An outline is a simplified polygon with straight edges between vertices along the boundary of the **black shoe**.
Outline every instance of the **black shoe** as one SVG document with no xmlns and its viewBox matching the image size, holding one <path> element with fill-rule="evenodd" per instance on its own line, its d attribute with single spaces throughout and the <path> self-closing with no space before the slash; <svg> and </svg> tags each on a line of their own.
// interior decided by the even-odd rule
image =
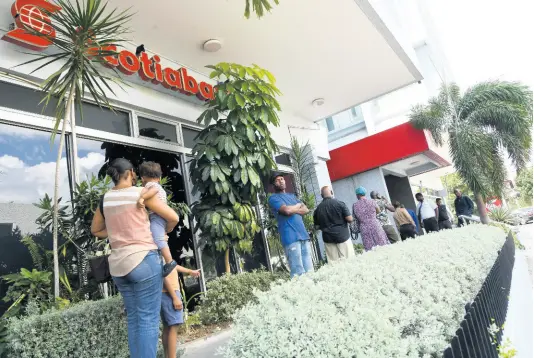
<svg viewBox="0 0 534 358">
<path fill-rule="evenodd" d="M 165 264 L 163 267 L 163 277 L 165 277 L 169 275 L 175 268 L 177 266 L 177 262 L 174 260 L 169 263 Z"/>
</svg>

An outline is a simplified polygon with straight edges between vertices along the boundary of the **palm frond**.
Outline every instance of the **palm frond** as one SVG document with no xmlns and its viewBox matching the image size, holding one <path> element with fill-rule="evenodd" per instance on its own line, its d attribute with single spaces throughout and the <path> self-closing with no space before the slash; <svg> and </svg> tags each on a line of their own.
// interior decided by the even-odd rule
<svg viewBox="0 0 534 358">
<path fill-rule="evenodd" d="M 449 116 L 450 110 L 446 103 L 441 102 L 438 98 L 431 98 L 428 105 L 425 106 L 421 105 L 417 105 L 413 107 L 409 116 L 411 124 L 416 128 L 422 130 L 427 130 L 431 135 L 436 144 L 443 145 L 443 134 L 447 129 L 449 121 Z"/>
<path fill-rule="evenodd" d="M 245 10 L 244 15 L 246 19 L 250 18 L 251 8 L 251 4 L 252 6 L 252 11 L 256 14 L 258 18 L 260 18 L 264 16 L 265 12 L 270 12 L 273 6 L 270 4 L 271 0 L 245 0 Z M 279 0 L 273 0 L 274 4 L 278 5 L 279 4 Z"/>
<path fill-rule="evenodd" d="M 56 63 L 62 63 L 61 68 L 46 79 L 41 86 L 42 91 L 46 93 L 44 100 L 44 108 L 53 97 L 59 99 L 56 110 L 56 121 L 52 135 L 52 141 L 65 112 L 65 98 L 71 89 L 75 92 L 76 102 L 80 107 L 82 97 L 86 89 L 98 105 L 111 108 L 108 98 L 108 93 L 114 93 L 108 82 L 123 83 L 121 77 L 112 78 L 106 74 L 107 69 L 93 64 L 104 64 L 104 57 L 118 55 L 117 51 L 112 51 L 107 48 L 97 51 L 93 49 L 112 44 L 118 46 L 126 40 L 122 37 L 128 33 L 127 23 L 133 14 L 127 10 L 123 11 L 113 10 L 109 11 L 107 2 L 100 0 L 53 0 L 52 3 L 63 9 L 57 12 L 42 10 L 51 20 L 51 25 L 57 35 L 53 37 L 46 34 L 42 34 L 32 29 L 28 29 L 32 34 L 47 38 L 55 48 L 56 52 L 52 55 L 44 54 L 21 65 L 42 62 L 34 71 L 50 66 Z"/>
<path fill-rule="evenodd" d="M 490 102 L 498 101 L 516 105 L 524 109 L 532 118 L 532 91 L 526 86 L 516 82 L 498 81 L 488 81 L 477 84 L 466 91 L 459 104 L 459 115 L 462 119 L 467 117 L 480 106 Z"/>
<path fill-rule="evenodd" d="M 475 126 L 465 125 L 456 127 L 450 130 L 449 135 L 449 151 L 457 171 L 468 186 L 473 192 L 486 196 L 491 194 L 491 185 L 488 174 L 485 170 L 493 160 L 489 160 L 488 154 L 493 152 L 493 140 L 489 134 L 479 130 Z"/>
</svg>

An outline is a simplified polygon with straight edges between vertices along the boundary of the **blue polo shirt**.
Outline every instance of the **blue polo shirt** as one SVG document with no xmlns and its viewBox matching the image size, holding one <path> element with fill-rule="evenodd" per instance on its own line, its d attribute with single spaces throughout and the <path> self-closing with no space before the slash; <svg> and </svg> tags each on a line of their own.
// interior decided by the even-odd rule
<svg viewBox="0 0 534 358">
<path fill-rule="evenodd" d="M 278 223 L 278 228 L 281 238 L 282 245 L 285 247 L 300 240 L 301 241 L 309 240 L 309 236 L 304 225 L 301 215 L 295 214 L 288 216 L 283 215 L 278 212 L 283 205 L 292 206 L 302 202 L 296 198 L 294 194 L 286 193 L 275 193 L 269 199 L 269 205 L 273 211 Z"/>
</svg>

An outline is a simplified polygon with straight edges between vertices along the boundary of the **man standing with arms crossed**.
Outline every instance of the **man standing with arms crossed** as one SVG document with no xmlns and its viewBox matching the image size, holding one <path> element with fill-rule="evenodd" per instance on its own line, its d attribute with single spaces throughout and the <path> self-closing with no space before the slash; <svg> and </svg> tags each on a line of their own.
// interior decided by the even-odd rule
<svg viewBox="0 0 534 358">
<path fill-rule="evenodd" d="M 323 201 L 319 204 L 314 213 L 314 222 L 315 228 L 322 230 L 322 237 L 325 244 L 325 249 L 328 262 L 332 262 L 344 258 L 348 258 L 355 255 L 348 227 L 348 223 L 352 222 L 353 218 L 349 210 L 345 204 L 337 199 L 333 198 L 333 193 L 330 187 L 324 186 L 321 190 L 321 194 Z"/>
<path fill-rule="evenodd" d="M 273 211 L 278 223 L 278 228 L 290 269 L 290 273 L 291 277 L 314 271 L 311 255 L 310 237 L 305 228 L 302 216 L 307 214 L 309 210 L 301 201 L 296 198 L 294 194 L 286 193 L 286 184 L 283 175 L 278 174 L 273 176 L 271 182 L 275 189 L 276 193 L 269 198 L 269 206 Z"/>
</svg>

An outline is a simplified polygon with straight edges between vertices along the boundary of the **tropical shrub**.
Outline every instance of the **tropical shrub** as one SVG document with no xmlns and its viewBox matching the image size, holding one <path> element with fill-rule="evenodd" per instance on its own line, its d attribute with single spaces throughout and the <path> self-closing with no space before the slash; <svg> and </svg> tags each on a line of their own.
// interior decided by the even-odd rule
<svg viewBox="0 0 534 358">
<path fill-rule="evenodd" d="M 443 84 L 438 95 L 429 99 L 428 104 L 415 106 L 410 115 L 411 122 L 416 128 L 428 131 L 439 146 L 447 142 L 455 168 L 465 184 L 474 193 L 481 222 L 488 223 L 484 199 L 492 196 L 503 197 L 507 172 L 503 154 L 506 151 L 515 168 L 521 171 L 529 160 L 532 143 L 531 135 L 533 106 L 532 92 L 528 86 L 519 83 L 502 81 L 487 81 L 476 84 L 463 93 L 456 84 Z"/>
<path fill-rule="evenodd" d="M 51 310 L 42 314 L 10 319 L 7 324 L 7 341 L 8 357 L 28 358 L 47 357 L 69 358 L 74 357 L 80 358 L 107 357 L 129 357 L 126 322 L 121 297 L 117 296 L 109 299 L 94 301 L 89 301 L 73 305 L 64 310 Z"/>
<path fill-rule="evenodd" d="M 268 291 L 272 283 L 290 278 L 288 274 L 272 273 L 268 271 L 254 271 L 256 272 L 243 273 L 235 275 L 226 275 L 218 278 L 212 281 L 208 282 L 206 295 L 202 297 L 199 311 L 200 319 L 204 324 L 228 321 L 231 320 L 233 314 L 248 303 L 255 300 L 254 290 Z"/>
<path fill-rule="evenodd" d="M 266 293 L 258 293 L 256 303 L 248 305 L 234 316 L 233 338 L 223 352 L 225 357 L 285 357 L 436 357 L 441 355 L 463 319 L 465 303 L 473 300 L 490 270 L 507 236 L 502 230 L 491 226 L 471 225 L 466 227 L 423 236 L 394 245 L 384 246 L 357 256 L 328 265 L 315 272 L 276 286 Z"/>
<path fill-rule="evenodd" d="M 490 222 L 489 225 L 492 226 L 500 228 L 504 231 L 511 234 L 513 238 L 514 242 L 516 248 L 520 250 L 525 250 L 525 249 L 524 245 L 520 242 L 517 235 L 507 224 L 499 222 Z"/>
<path fill-rule="evenodd" d="M 507 209 L 502 207 L 494 207 L 489 213 L 489 218 L 497 222 L 507 223 L 511 223 L 513 220 L 513 218 L 510 210 Z"/>
<path fill-rule="evenodd" d="M 275 85 L 275 79 L 271 73 L 257 66 L 249 67 L 226 63 L 221 63 L 215 66 L 206 66 L 213 70 L 210 77 L 224 81 L 216 85 L 217 95 L 208 103 L 208 107 L 196 121 L 207 126 L 197 135 L 197 142 L 192 151 L 193 158 L 190 166 L 191 180 L 193 184 L 193 194 L 200 193 L 200 200 L 193 205 L 192 211 L 197 222 L 196 230 L 201 238 L 219 251 L 224 251 L 226 272 L 230 273 L 230 249 L 235 248 L 242 251 L 251 251 L 254 236 L 261 230 L 254 208 L 258 203 L 258 194 L 263 190 L 261 175 L 269 175 L 271 170 L 277 166 L 272 157 L 279 149 L 270 134 L 269 125 L 279 126 L 279 120 L 277 112 L 281 109 L 276 99 L 280 92 Z"/>
</svg>

